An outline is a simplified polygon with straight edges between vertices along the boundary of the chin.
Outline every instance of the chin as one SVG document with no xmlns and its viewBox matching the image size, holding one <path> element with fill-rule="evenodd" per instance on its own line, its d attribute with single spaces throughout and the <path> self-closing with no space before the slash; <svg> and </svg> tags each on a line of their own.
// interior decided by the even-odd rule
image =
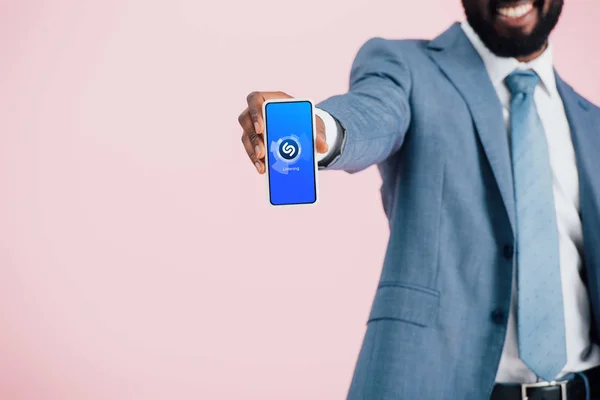
<svg viewBox="0 0 600 400">
<path fill-rule="evenodd" d="M 522 0 L 520 1 L 500 1 L 495 3 L 490 11 L 491 16 L 495 30 L 499 35 L 507 37 L 516 36 L 524 36 L 532 33 L 542 18 L 544 11 L 544 0 Z"/>
<path fill-rule="evenodd" d="M 557 24 L 563 5 L 563 0 L 491 0 L 486 11 L 478 10 L 473 7 L 465 7 L 468 22 L 480 37 L 488 49 L 497 55 L 503 57 L 526 57 L 534 54 L 545 47 L 551 32 Z"/>
</svg>

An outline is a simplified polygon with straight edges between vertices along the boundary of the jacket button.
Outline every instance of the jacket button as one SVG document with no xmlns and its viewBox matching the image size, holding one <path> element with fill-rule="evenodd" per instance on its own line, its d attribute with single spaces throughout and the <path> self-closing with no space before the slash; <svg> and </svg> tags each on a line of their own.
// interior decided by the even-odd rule
<svg viewBox="0 0 600 400">
<path fill-rule="evenodd" d="M 502 309 L 498 308 L 491 313 L 491 318 L 494 323 L 500 325 L 504 323 L 506 319 L 506 317 L 505 313 Z"/>
<path fill-rule="evenodd" d="M 509 260 L 513 258 L 514 252 L 514 247 L 511 245 L 505 245 L 503 250 L 503 254 L 506 259 Z"/>
</svg>

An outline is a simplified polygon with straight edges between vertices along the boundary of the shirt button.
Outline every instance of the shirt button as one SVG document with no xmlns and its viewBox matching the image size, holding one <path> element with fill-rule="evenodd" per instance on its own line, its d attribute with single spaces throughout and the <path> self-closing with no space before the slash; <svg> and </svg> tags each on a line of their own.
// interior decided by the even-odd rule
<svg viewBox="0 0 600 400">
<path fill-rule="evenodd" d="M 511 260 L 513 258 L 514 252 L 514 247 L 511 245 L 505 245 L 503 250 L 503 254 L 504 256 L 507 260 Z"/>
<path fill-rule="evenodd" d="M 499 308 L 494 310 L 491 314 L 491 318 L 494 323 L 500 325 L 504 323 L 506 319 L 506 317 L 505 312 L 501 309 Z"/>
</svg>

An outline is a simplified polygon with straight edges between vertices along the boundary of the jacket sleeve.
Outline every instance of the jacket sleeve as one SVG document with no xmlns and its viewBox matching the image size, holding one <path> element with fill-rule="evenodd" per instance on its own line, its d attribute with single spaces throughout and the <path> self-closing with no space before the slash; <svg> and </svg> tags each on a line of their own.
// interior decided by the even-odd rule
<svg viewBox="0 0 600 400">
<path fill-rule="evenodd" d="M 411 75 L 408 66 L 402 59 L 402 55 L 392 50 L 390 42 L 381 38 L 372 38 L 360 48 L 352 65 L 350 77 L 350 87 L 348 93 L 331 97 L 316 105 L 332 115 L 339 123 L 343 130 L 344 138 L 340 156 L 325 169 L 344 170 L 351 173 L 357 172 L 383 161 L 393 153 L 400 149 L 410 122 L 411 114 L 408 100 L 411 87 Z"/>
</svg>

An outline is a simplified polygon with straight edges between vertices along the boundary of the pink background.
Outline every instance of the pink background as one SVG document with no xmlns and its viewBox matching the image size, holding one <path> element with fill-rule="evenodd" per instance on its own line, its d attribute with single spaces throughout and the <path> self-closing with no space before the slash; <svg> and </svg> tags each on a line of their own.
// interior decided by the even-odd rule
<svg viewBox="0 0 600 400">
<path fill-rule="evenodd" d="M 359 46 L 370 37 L 433 37 L 463 15 L 459 0 L 415 1 L 351 0 L 257 1 L 126 0 L 0 0 L 0 398 L 9 400 L 184 399 L 342 399 L 346 394 L 386 246 L 387 228 L 378 195 L 380 180 L 375 168 L 353 176 L 338 172 L 321 174 L 321 202 L 316 208 L 272 209 L 267 207 L 264 177 L 256 174 L 241 145 L 236 118 L 251 90 L 280 90 L 317 101 L 346 90 L 350 64 Z M 588 98 L 600 103 L 599 1 L 569 1 L 554 39 L 556 63 L 563 75 Z"/>
</svg>

